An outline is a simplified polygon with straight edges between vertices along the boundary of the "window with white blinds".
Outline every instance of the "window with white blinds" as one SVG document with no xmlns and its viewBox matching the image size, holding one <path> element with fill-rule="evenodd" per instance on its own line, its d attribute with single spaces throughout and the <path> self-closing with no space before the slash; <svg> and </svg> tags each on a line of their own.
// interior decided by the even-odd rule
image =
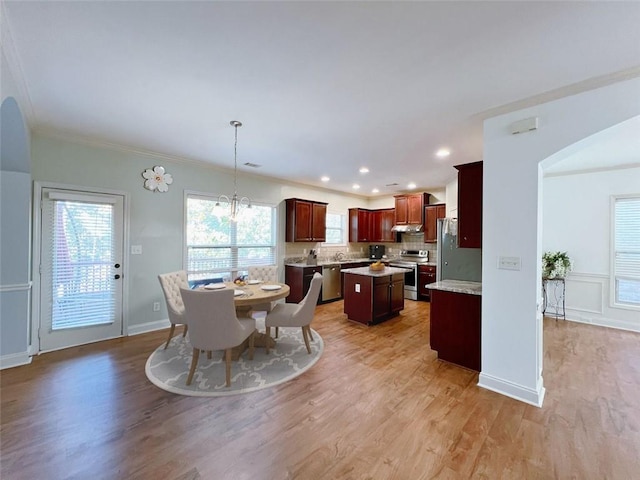
<svg viewBox="0 0 640 480">
<path fill-rule="evenodd" d="M 640 196 L 626 196 L 622 197 L 614 197 L 614 215 L 613 242 L 614 248 L 613 257 L 615 302 L 616 304 L 640 307 Z"/>
<path fill-rule="evenodd" d="M 115 315 L 115 284 L 112 273 L 114 258 L 113 219 L 114 205 L 102 203 L 98 204 L 75 201 L 57 200 L 52 193 L 52 207 L 49 212 L 53 217 L 49 223 L 52 229 L 50 233 L 52 239 L 50 263 L 45 264 L 51 279 L 51 300 L 52 310 L 51 329 L 56 330 L 112 323 Z"/>
<path fill-rule="evenodd" d="M 214 207 L 218 198 L 192 194 L 188 194 L 186 201 L 186 225 L 185 232 L 186 268 L 189 280 L 195 280 L 231 277 L 247 273 L 248 267 L 275 265 L 276 259 L 276 210 L 273 206 L 254 203 L 251 208 L 243 208 L 237 222 L 230 221 L 227 210 Z"/>
<path fill-rule="evenodd" d="M 325 245 L 346 245 L 345 236 L 346 226 L 345 215 L 341 214 L 331 213 L 326 213 L 326 238 Z"/>
</svg>

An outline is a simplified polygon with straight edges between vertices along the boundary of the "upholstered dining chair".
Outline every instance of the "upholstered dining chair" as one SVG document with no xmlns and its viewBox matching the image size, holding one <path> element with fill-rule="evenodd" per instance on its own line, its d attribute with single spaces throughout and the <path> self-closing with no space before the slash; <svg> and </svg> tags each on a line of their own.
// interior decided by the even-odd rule
<svg viewBox="0 0 640 480">
<path fill-rule="evenodd" d="M 278 283 L 278 270 L 276 266 L 255 266 L 248 268 L 248 280 L 257 280 L 268 283 Z M 252 310 L 260 312 L 263 311 L 267 313 L 271 311 L 276 304 L 276 302 L 269 302 L 262 304 L 257 304 L 252 306 Z M 278 336 L 278 330 L 276 327 L 276 339 Z"/>
<path fill-rule="evenodd" d="M 278 271 L 276 266 L 256 266 L 248 268 L 248 280 L 258 280 L 267 283 L 278 283 Z M 252 308 L 257 311 L 263 311 L 270 312 L 276 302 L 270 302 L 270 303 L 255 305 Z"/>
<path fill-rule="evenodd" d="M 224 350 L 226 367 L 226 386 L 229 387 L 231 383 L 231 349 L 239 345 L 249 338 L 249 359 L 253 360 L 254 346 L 254 334 L 256 330 L 256 323 L 254 318 L 238 318 L 235 309 L 233 289 L 211 290 L 192 290 L 188 288 L 182 288 L 181 292 L 185 307 L 186 316 L 189 327 L 189 341 L 193 348 L 192 361 L 186 384 L 191 384 L 199 358 L 200 351 Z"/>
<path fill-rule="evenodd" d="M 166 302 L 170 322 L 171 326 L 168 338 L 164 348 L 166 349 L 170 341 L 174 334 L 175 326 L 180 324 L 184 325 L 183 337 L 186 336 L 188 328 L 184 316 L 184 306 L 181 295 L 180 288 L 188 288 L 188 284 L 186 270 L 179 271 L 157 275 L 162 288 Z"/>
<path fill-rule="evenodd" d="M 313 318 L 322 283 L 322 275 L 316 272 L 312 278 L 309 290 L 303 299 L 299 304 L 285 303 L 278 303 L 267 315 L 265 320 L 266 334 L 266 353 L 269 354 L 270 332 L 270 327 L 301 327 L 303 337 L 308 353 L 311 354 L 309 339 L 313 340 L 310 329 L 310 324 Z"/>
</svg>

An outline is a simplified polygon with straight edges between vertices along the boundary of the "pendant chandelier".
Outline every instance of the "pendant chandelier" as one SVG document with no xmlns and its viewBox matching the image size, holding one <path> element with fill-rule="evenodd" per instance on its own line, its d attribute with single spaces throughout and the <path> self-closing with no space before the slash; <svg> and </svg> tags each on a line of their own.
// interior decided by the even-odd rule
<svg viewBox="0 0 640 480">
<path fill-rule="evenodd" d="M 237 222 L 240 213 L 240 209 L 244 207 L 251 208 L 251 202 L 249 198 L 244 196 L 239 199 L 237 192 L 237 135 L 238 127 L 242 126 L 242 122 L 233 120 L 229 124 L 235 128 L 234 160 L 234 193 L 230 200 L 229 197 L 225 195 L 220 195 L 215 205 L 216 209 L 222 208 L 221 203 L 227 204 L 230 209 L 229 214 L 229 219 L 233 222 Z"/>
</svg>

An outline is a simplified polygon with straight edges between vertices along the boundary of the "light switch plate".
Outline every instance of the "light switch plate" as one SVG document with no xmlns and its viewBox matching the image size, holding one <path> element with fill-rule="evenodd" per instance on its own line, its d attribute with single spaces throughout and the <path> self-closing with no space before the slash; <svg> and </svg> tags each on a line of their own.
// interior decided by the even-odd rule
<svg viewBox="0 0 640 480">
<path fill-rule="evenodd" d="M 360 284 L 355 284 L 355 291 L 356 293 L 360 293 Z"/>
<path fill-rule="evenodd" d="M 138 255 L 142 254 L 142 245 L 132 245 L 131 248 L 131 254 L 134 255 Z"/>
<path fill-rule="evenodd" d="M 521 270 L 521 257 L 506 257 L 500 256 L 498 260 L 498 269 L 513 270 Z"/>
</svg>

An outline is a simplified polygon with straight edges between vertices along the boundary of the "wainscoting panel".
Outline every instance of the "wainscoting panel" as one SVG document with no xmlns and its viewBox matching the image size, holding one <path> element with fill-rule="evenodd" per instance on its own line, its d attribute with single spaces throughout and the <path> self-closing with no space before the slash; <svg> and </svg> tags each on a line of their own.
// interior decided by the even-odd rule
<svg viewBox="0 0 640 480">
<path fill-rule="evenodd" d="M 610 307 L 609 282 L 609 275 L 575 272 L 571 272 L 566 279 L 566 303 L 566 319 L 571 321 L 640 332 L 640 313 L 632 310 Z"/>
<path fill-rule="evenodd" d="M 573 278 L 573 276 L 566 279 L 566 285 L 567 295 L 567 306 L 571 305 L 572 310 L 599 314 L 603 314 L 603 305 L 605 300 L 603 296 L 603 281 L 608 282 L 608 277 L 598 278 Z"/>
</svg>

